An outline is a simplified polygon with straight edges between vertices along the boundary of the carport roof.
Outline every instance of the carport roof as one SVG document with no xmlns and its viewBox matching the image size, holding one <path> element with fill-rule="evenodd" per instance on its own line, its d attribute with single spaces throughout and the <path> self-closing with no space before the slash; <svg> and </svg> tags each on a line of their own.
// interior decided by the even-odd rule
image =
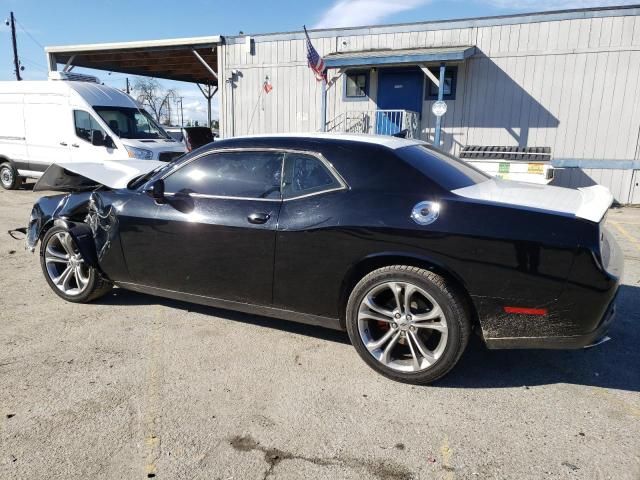
<svg viewBox="0 0 640 480">
<path fill-rule="evenodd" d="M 469 57 L 473 56 L 476 52 L 476 46 L 456 46 L 454 47 L 422 48 L 408 49 L 381 49 L 334 53 L 327 55 L 324 60 L 327 68 L 338 68 L 356 66 L 365 66 L 415 64 L 421 64 L 433 62 L 462 61 Z"/>
<path fill-rule="evenodd" d="M 216 47 L 221 43 L 221 36 L 207 36 L 187 38 L 128 42 L 46 47 L 44 51 L 48 53 L 50 70 L 57 70 L 56 64 L 64 64 L 65 68 L 80 67 L 181 81 L 206 84 L 217 85 L 217 75 L 218 63 Z"/>
</svg>

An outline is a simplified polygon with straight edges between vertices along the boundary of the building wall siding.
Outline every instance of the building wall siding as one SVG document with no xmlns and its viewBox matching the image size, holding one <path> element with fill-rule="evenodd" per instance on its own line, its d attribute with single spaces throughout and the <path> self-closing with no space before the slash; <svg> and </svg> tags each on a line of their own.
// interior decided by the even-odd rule
<svg viewBox="0 0 640 480">
<path fill-rule="evenodd" d="M 406 26 L 394 33 L 387 27 L 372 27 L 359 34 L 344 32 L 314 32 L 313 44 L 320 54 L 383 48 L 410 48 L 476 45 L 479 53 L 458 66 L 456 99 L 448 102 L 448 110 L 443 120 L 444 149 L 458 154 L 461 147 L 470 144 L 495 145 L 549 146 L 556 161 L 563 165 L 579 166 L 588 159 L 590 168 L 569 168 L 559 171 L 555 183 L 570 186 L 583 186 L 592 182 L 602 183 L 611 188 L 618 201 L 625 203 L 633 199 L 632 184 L 633 171 L 615 167 L 616 161 L 637 162 L 640 125 L 640 19 L 634 9 L 631 14 L 601 17 L 596 15 L 546 21 L 502 24 L 461 28 L 428 29 Z M 321 85 L 306 64 L 305 40 L 299 38 L 270 40 L 257 38 L 251 51 L 242 43 L 230 43 L 222 48 L 221 68 L 223 78 L 227 79 L 231 70 L 238 70 L 233 97 L 230 82 L 222 86 L 221 131 L 223 136 L 280 132 L 318 131 L 321 127 Z M 374 110 L 377 96 L 377 72 L 371 71 L 369 101 L 343 101 L 344 76 L 339 77 L 327 91 L 327 121 L 347 112 Z M 432 101 L 423 101 L 420 136 L 427 141 L 433 141 L 435 118 L 430 112 Z M 274 88 L 266 95 L 261 88 L 267 75 Z M 604 168 L 593 168 L 593 161 L 601 161 Z M 329 78 L 337 71 L 330 69 Z"/>
</svg>

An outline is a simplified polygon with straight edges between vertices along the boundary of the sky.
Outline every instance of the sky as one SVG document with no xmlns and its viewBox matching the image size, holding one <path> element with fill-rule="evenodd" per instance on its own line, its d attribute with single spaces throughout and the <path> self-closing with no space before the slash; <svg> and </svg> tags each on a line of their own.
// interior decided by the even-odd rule
<svg viewBox="0 0 640 480">
<path fill-rule="evenodd" d="M 12 80 L 14 76 L 10 32 L 4 21 L 13 10 L 18 23 L 17 34 L 19 54 L 25 69 L 22 77 L 29 80 L 46 80 L 47 72 L 44 46 L 141 40 L 212 35 L 234 35 L 242 31 L 247 34 L 299 30 L 305 25 L 312 28 L 322 28 L 411 22 L 509 14 L 535 11 L 630 4 L 638 1 L 580 0 L 343 0 L 238 0 L 231 2 L 196 0 L 169 1 L 165 0 L 109 0 L 82 2 L 71 0 L 0 0 L 0 80 Z M 179 82 L 162 82 L 168 88 L 175 88 L 183 98 L 184 118 L 202 122 L 206 117 L 206 102 L 195 85 Z M 116 73 L 94 72 L 105 84 L 124 89 L 125 75 Z M 216 94 L 213 105 L 213 117 L 217 119 L 218 101 Z"/>
</svg>

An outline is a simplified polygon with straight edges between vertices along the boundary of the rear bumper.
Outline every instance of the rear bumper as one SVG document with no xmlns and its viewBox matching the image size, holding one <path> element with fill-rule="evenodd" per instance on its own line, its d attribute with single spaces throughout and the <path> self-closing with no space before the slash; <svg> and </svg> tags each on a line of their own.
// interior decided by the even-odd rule
<svg viewBox="0 0 640 480">
<path fill-rule="evenodd" d="M 600 342 L 607 332 L 614 320 L 616 315 L 616 295 L 608 307 L 598 327 L 594 330 L 586 334 L 567 336 L 537 337 L 515 337 L 485 338 L 485 343 L 489 349 L 577 349 L 591 346 Z"/>
</svg>

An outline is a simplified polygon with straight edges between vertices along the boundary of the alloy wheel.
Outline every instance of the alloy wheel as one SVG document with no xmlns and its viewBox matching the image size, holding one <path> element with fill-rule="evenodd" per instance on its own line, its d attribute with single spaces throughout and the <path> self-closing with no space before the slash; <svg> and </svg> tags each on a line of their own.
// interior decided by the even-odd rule
<svg viewBox="0 0 640 480">
<path fill-rule="evenodd" d="M 45 256 L 46 270 L 50 279 L 55 286 L 66 295 L 71 296 L 76 296 L 81 294 L 85 291 L 89 284 L 90 276 L 90 267 L 86 265 L 69 233 L 63 231 L 57 233 L 50 238 L 45 249 Z"/>
<path fill-rule="evenodd" d="M 442 355 L 447 345 L 448 331 L 447 321 L 441 307 L 431 295 L 417 285 L 407 282 L 385 282 L 374 287 L 365 295 L 359 306 L 358 313 L 358 329 L 360 337 L 365 347 L 376 360 L 387 367 L 400 372 L 420 372 L 431 368 Z"/>
</svg>

